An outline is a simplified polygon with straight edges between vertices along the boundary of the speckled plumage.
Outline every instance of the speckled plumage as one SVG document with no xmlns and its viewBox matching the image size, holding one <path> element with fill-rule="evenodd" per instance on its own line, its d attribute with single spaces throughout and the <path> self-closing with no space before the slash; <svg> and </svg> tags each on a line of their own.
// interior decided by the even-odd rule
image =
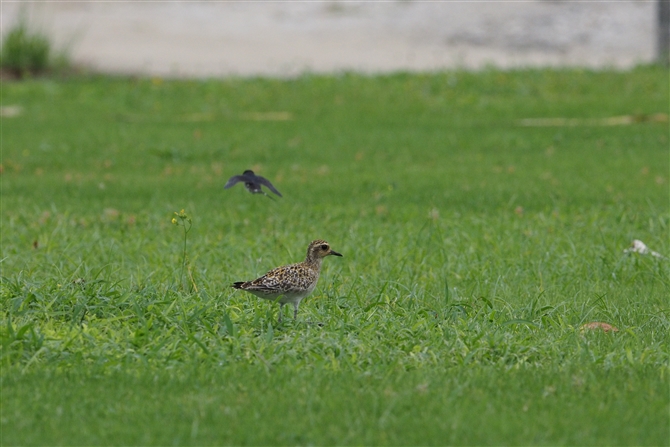
<svg viewBox="0 0 670 447">
<path fill-rule="evenodd" d="M 327 242 L 323 240 L 315 240 L 309 244 L 305 261 L 275 268 L 264 275 L 254 280 L 245 282 L 235 282 L 232 287 L 246 291 L 266 300 L 278 300 L 280 307 L 279 321 L 281 321 L 283 306 L 289 302 L 294 306 L 294 318 L 296 318 L 299 305 L 301 300 L 312 293 L 317 283 L 323 258 L 330 255 L 339 256 L 343 255 L 332 250 Z"/>
</svg>

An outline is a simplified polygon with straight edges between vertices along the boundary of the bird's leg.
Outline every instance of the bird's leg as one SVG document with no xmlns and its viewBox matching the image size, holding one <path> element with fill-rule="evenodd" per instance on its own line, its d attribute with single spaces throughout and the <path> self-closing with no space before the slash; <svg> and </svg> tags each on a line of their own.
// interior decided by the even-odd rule
<svg viewBox="0 0 670 447">
<path fill-rule="evenodd" d="M 278 323 L 281 323 L 282 321 L 282 316 L 284 303 L 280 303 L 280 310 L 278 319 Z"/>
<path fill-rule="evenodd" d="M 298 303 L 294 303 L 294 320 L 297 320 L 298 307 L 299 305 Z"/>
<path fill-rule="evenodd" d="M 276 199 L 268 194 L 262 191 L 261 193 L 270 199 L 274 201 L 276 201 Z"/>
</svg>

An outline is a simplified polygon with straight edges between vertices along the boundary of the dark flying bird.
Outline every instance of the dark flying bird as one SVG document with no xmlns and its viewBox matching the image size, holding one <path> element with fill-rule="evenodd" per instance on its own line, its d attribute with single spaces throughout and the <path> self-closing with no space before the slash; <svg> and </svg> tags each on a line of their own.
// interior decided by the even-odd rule
<svg viewBox="0 0 670 447">
<path fill-rule="evenodd" d="M 261 176 L 255 175 L 252 170 L 245 170 L 243 174 L 232 176 L 225 185 L 224 189 L 230 188 L 240 182 L 243 182 L 245 187 L 250 193 L 257 194 L 263 194 L 271 198 L 273 198 L 268 195 L 261 189 L 261 185 L 265 186 L 278 196 L 282 197 L 282 194 L 273 186 L 269 180 Z"/>
</svg>

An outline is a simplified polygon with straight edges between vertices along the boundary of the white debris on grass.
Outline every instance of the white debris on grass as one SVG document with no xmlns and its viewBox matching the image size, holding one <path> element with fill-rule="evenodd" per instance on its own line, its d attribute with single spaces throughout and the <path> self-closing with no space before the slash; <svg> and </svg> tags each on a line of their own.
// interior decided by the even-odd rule
<svg viewBox="0 0 670 447">
<path fill-rule="evenodd" d="M 21 115 L 23 110 L 21 106 L 17 105 L 6 105 L 8 106 L 4 106 L 0 107 L 0 117 L 10 118 L 12 117 L 16 117 L 20 115 Z"/>
<path fill-rule="evenodd" d="M 637 253 L 641 254 L 650 255 L 658 258 L 667 259 L 666 257 L 655 251 L 649 249 L 646 244 L 636 238 L 631 244 L 630 247 L 624 250 L 624 253 Z"/>
</svg>

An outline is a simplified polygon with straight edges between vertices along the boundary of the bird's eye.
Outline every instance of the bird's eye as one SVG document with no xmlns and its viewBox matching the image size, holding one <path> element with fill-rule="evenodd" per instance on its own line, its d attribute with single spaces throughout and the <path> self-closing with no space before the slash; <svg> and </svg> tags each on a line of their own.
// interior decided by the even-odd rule
<svg viewBox="0 0 670 447">
<path fill-rule="evenodd" d="M 329 248 L 327 244 L 323 244 L 322 246 L 321 244 L 321 249 L 324 250 L 328 250 L 328 248 Z"/>
</svg>

